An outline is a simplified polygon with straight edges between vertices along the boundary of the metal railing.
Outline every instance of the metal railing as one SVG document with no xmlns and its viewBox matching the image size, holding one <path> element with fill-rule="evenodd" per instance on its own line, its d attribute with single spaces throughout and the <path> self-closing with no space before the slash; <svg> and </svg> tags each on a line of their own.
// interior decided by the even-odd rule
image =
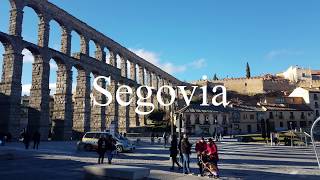
<svg viewBox="0 0 320 180">
<path fill-rule="evenodd" d="M 320 161 L 319 156 L 317 151 L 317 147 L 315 142 L 314 139 L 314 128 L 315 128 L 317 123 L 320 121 L 320 117 L 318 117 L 314 122 L 311 128 L 311 134 L 310 132 L 311 138 L 311 139 L 313 147 L 315 153 L 319 168 L 320 170 Z"/>
</svg>

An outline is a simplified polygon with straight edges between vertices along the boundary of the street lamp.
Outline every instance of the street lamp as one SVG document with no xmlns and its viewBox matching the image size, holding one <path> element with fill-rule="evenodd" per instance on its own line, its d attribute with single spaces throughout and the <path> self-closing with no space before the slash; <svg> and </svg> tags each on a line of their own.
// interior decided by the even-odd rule
<svg viewBox="0 0 320 180">
<path fill-rule="evenodd" d="M 292 122 L 290 120 L 289 125 L 290 123 L 291 134 L 290 132 L 291 138 L 291 148 L 293 145 L 293 136 L 292 132 L 293 134 L 292 127 Z"/>
<path fill-rule="evenodd" d="M 214 120 L 215 124 L 215 139 L 217 142 L 217 119 Z"/>
<path fill-rule="evenodd" d="M 171 125 L 171 137 L 173 137 L 174 131 L 174 126 L 173 128 L 174 124 L 174 121 L 173 123 L 174 119 L 174 115 L 176 112 L 178 106 L 178 102 L 176 101 L 171 105 L 173 106 L 171 114 L 172 114 L 171 119 L 171 123 L 170 121 Z M 177 116 L 176 119 L 178 119 Z"/>
<path fill-rule="evenodd" d="M 179 113 L 178 118 L 178 122 L 179 128 L 178 126 L 179 130 L 178 128 L 179 141 L 181 141 L 181 130 L 182 118 L 182 114 Z"/>
</svg>

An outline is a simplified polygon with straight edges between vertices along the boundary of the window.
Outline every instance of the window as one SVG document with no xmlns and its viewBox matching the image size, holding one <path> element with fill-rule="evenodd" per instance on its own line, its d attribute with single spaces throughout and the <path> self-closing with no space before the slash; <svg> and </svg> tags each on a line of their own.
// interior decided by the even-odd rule
<svg viewBox="0 0 320 180">
<path fill-rule="evenodd" d="M 301 112 L 301 119 L 305 119 L 305 115 L 304 112 Z"/>
<path fill-rule="evenodd" d="M 209 117 L 207 116 L 203 117 L 205 118 L 205 124 L 209 124 Z"/>
<path fill-rule="evenodd" d="M 319 117 L 319 110 L 316 110 L 316 117 Z"/>
<path fill-rule="evenodd" d="M 195 123 L 196 124 L 200 124 L 199 120 L 199 116 L 197 115 L 196 114 Z"/>
<path fill-rule="evenodd" d="M 250 133 L 251 133 L 251 125 L 247 125 L 247 132 Z"/>
<path fill-rule="evenodd" d="M 315 108 L 319 108 L 318 102 L 315 102 Z"/>
<path fill-rule="evenodd" d="M 306 74 L 304 73 L 302 73 L 302 77 L 306 77 Z"/>
<path fill-rule="evenodd" d="M 294 119 L 294 113 L 292 112 L 290 112 L 290 119 Z"/>
<path fill-rule="evenodd" d="M 257 132 L 261 132 L 261 125 L 259 124 L 257 124 Z"/>
<path fill-rule="evenodd" d="M 284 98 L 282 97 L 280 98 L 276 98 L 275 101 L 277 104 L 280 104 L 285 102 Z"/>
<path fill-rule="evenodd" d="M 273 119 L 273 112 L 269 112 L 269 119 Z"/>
<path fill-rule="evenodd" d="M 283 112 L 280 112 L 279 117 L 279 119 L 283 119 Z"/>
<path fill-rule="evenodd" d="M 252 113 L 250 116 L 250 120 L 253 120 L 254 119 L 254 115 Z"/>
<path fill-rule="evenodd" d="M 314 100 L 318 100 L 318 95 L 316 94 L 314 94 Z"/>
<path fill-rule="evenodd" d="M 305 121 L 300 121 L 300 127 L 303 128 L 307 126 L 307 122 Z"/>
<path fill-rule="evenodd" d="M 283 122 L 280 122 L 280 127 L 283 128 Z"/>
<path fill-rule="evenodd" d="M 245 83 L 245 86 L 247 86 L 247 83 Z"/>
</svg>

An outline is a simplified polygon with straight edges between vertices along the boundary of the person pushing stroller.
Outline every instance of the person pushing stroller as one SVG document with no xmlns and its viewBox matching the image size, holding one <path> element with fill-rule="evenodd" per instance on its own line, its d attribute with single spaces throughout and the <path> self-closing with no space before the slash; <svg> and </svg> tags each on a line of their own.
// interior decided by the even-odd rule
<svg viewBox="0 0 320 180">
<path fill-rule="evenodd" d="M 209 174 L 209 176 L 214 176 L 215 178 L 219 178 L 219 174 L 218 163 L 219 160 L 218 151 L 217 147 L 212 138 L 209 138 L 208 142 L 206 146 L 206 149 L 199 158 L 200 164 L 201 166 L 202 164 L 203 174 L 206 170 Z"/>
</svg>

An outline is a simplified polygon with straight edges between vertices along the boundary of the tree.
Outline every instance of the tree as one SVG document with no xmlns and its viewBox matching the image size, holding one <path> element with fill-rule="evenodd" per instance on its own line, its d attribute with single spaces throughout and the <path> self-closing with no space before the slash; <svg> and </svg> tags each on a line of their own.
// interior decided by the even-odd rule
<svg viewBox="0 0 320 180">
<path fill-rule="evenodd" d="M 218 80 L 217 74 L 215 72 L 213 79 L 214 80 Z"/>
<path fill-rule="evenodd" d="M 163 120 L 165 113 L 163 110 L 155 110 L 148 115 L 148 119 L 152 120 L 156 125 L 159 125 L 163 123 Z"/>
<path fill-rule="evenodd" d="M 250 78 L 251 76 L 250 67 L 248 62 L 247 61 L 246 68 L 246 78 Z"/>
</svg>

